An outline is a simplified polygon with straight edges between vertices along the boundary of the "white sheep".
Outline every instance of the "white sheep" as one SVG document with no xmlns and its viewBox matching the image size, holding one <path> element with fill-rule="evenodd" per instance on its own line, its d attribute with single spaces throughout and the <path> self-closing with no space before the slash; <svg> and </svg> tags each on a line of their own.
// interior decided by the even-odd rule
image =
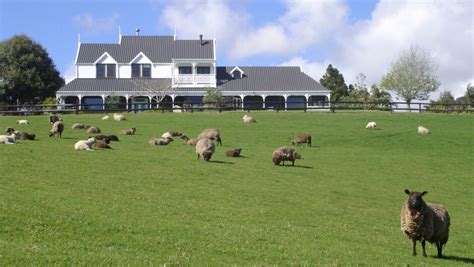
<svg viewBox="0 0 474 267">
<path fill-rule="evenodd" d="M 423 135 L 428 134 L 430 133 L 429 129 L 426 128 L 422 126 L 418 126 L 418 133 Z"/>
<path fill-rule="evenodd" d="M 246 115 L 243 116 L 243 119 L 244 123 L 255 123 L 256 121 L 254 118 L 246 114 Z"/>
<path fill-rule="evenodd" d="M 81 140 L 77 142 L 76 142 L 74 146 L 75 150 L 86 150 L 88 151 L 93 150 L 92 147 L 95 142 L 95 138 L 93 137 L 92 137 L 87 140 Z"/>
<path fill-rule="evenodd" d="M 108 115 L 104 115 L 106 116 L 102 117 L 102 120 L 109 120 L 110 117 Z"/>
<path fill-rule="evenodd" d="M 22 124 L 27 125 L 25 124 L 29 124 L 31 123 L 27 120 L 17 120 L 16 123 L 18 124 Z"/>
<path fill-rule="evenodd" d="M 376 122 L 372 122 L 374 121 L 370 122 L 366 125 L 366 129 L 375 129 L 377 127 Z"/>
<path fill-rule="evenodd" d="M 198 161 L 201 156 L 205 161 L 209 161 L 215 151 L 215 146 L 211 139 L 206 138 L 203 138 L 199 139 L 196 145 L 196 149 L 197 159 L 198 159 Z"/>
<path fill-rule="evenodd" d="M 8 144 L 16 144 L 16 140 L 15 135 L 13 132 L 11 135 L 0 135 L 0 145 L 1 143 Z"/>
<path fill-rule="evenodd" d="M 124 115 L 123 114 L 119 114 L 115 113 L 113 115 L 114 120 L 119 121 L 126 120 Z"/>
</svg>

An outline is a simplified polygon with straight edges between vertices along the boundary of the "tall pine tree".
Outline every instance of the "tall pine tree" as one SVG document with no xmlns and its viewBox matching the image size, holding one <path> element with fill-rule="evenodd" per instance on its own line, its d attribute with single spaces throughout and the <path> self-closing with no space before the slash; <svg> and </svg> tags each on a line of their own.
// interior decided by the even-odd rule
<svg viewBox="0 0 474 267">
<path fill-rule="evenodd" d="M 339 101 L 342 97 L 347 96 L 348 96 L 348 88 L 346 84 L 345 83 L 343 75 L 340 73 L 338 69 L 333 67 L 332 64 L 329 64 L 326 70 L 326 72 L 320 80 L 321 85 L 322 85 L 327 88 L 331 91 L 331 102 L 335 102 Z"/>
</svg>

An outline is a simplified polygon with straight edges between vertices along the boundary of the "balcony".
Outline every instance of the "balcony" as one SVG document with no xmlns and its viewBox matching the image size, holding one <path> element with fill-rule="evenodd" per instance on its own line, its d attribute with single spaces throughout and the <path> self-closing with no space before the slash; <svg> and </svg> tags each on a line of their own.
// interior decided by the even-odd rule
<svg viewBox="0 0 474 267">
<path fill-rule="evenodd" d="M 179 74 L 181 75 L 177 75 L 173 76 L 173 84 L 177 84 L 181 85 L 185 84 L 190 85 L 214 85 L 216 84 L 216 80 L 215 75 L 203 74 L 195 74 L 197 75 L 191 74 Z"/>
</svg>

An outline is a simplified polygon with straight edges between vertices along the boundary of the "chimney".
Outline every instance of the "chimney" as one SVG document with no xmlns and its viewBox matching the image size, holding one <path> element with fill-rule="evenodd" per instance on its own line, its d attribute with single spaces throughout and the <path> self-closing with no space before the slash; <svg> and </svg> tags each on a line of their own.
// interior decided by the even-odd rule
<svg viewBox="0 0 474 267">
<path fill-rule="evenodd" d="M 202 34 L 198 35 L 200 36 L 200 43 L 202 47 L 203 45 L 203 35 Z"/>
<path fill-rule="evenodd" d="M 140 34 L 140 29 L 138 28 L 136 28 L 135 33 L 136 31 L 136 36 L 139 36 Z"/>
</svg>

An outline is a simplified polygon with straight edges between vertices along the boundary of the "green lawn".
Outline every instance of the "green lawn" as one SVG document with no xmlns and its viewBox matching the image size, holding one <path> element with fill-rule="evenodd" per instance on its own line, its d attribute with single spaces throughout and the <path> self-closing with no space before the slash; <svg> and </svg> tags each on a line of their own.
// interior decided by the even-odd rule
<svg viewBox="0 0 474 267">
<path fill-rule="evenodd" d="M 62 139 L 48 138 L 49 125 L 47 116 L 24 117 L 33 123 L 29 125 L 16 125 L 15 121 L 21 117 L 0 116 L 0 130 L 10 126 L 37 135 L 37 141 L 23 141 L 17 145 L 0 145 L 0 265 L 75 265 L 79 264 L 98 265 L 164 265 L 357 265 L 458 265 L 474 263 L 474 142 L 474 116 L 461 114 L 422 114 L 370 112 L 292 112 L 252 112 L 257 124 L 243 124 L 243 112 L 152 113 L 126 114 L 128 121 L 99 120 L 104 114 L 64 115 L 65 131 Z M 428 258 L 411 256 L 411 241 L 401 233 L 399 215 L 405 188 L 416 191 L 428 191 L 425 201 L 442 203 L 448 208 L 452 221 L 450 238 L 445 251 L 446 259 L 437 259 L 435 246 L 427 245 Z M 147 140 L 169 130 L 181 130 L 191 137 L 197 136 L 203 128 L 218 127 L 221 131 L 223 146 L 218 146 L 211 162 L 196 160 L 194 147 L 184 145 L 178 140 L 167 146 L 149 146 Z M 106 134 L 118 134 L 121 128 L 137 127 L 136 136 L 119 136 L 121 140 L 111 144 L 113 150 L 75 151 L 72 144 L 89 136 L 84 130 L 70 130 L 74 122 L 96 125 Z M 304 159 L 296 161 L 296 166 L 274 166 L 270 158 L 275 147 L 289 144 L 293 134 L 309 132 L 313 137 L 313 147 L 297 146 Z M 225 158 L 224 151 L 231 148 L 243 148 L 241 158 Z M 416 133 L 418 124 L 429 128 L 433 133 L 423 137 Z M 365 130 L 367 121 L 376 121 L 379 129 Z"/>
</svg>

